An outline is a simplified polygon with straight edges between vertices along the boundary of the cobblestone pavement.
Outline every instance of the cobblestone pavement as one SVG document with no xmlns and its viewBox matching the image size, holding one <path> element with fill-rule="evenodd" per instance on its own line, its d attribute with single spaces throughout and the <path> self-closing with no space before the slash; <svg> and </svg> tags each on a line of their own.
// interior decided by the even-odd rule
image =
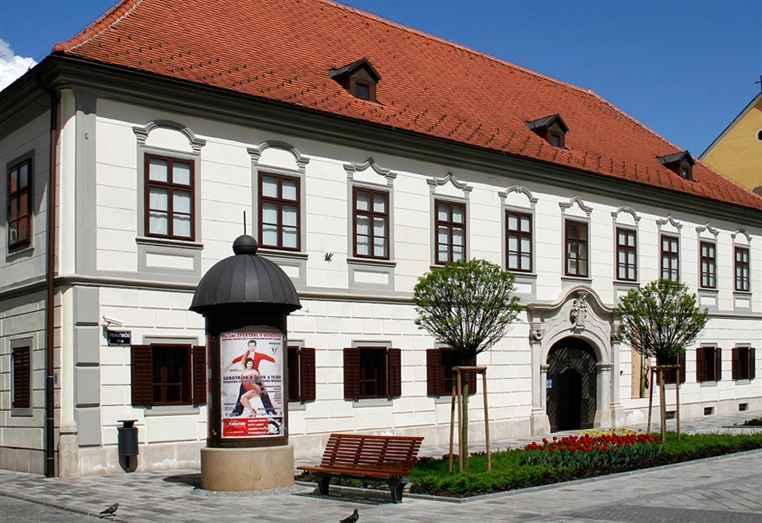
<svg viewBox="0 0 762 523">
<path fill-rule="evenodd" d="M 358 507 L 361 523 L 382 522 L 437 522 L 451 520 L 466 522 L 603 522 L 658 523 L 707 522 L 762 523 L 762 450 L 603 477 L 454 501 L 407 495 L 398 506 L 389 502 L 388 495 L 333 488 L 329 498 L 315 496 L 314 485 L 297 484 L 288 488 L 239 493 L 205 491 L 199 488 L 200 476 L 198 469 L 160 471 L 66 479 L 0 471 L 0 511 L 6 497 L 25 500 L 78 513 L 95 515 L 117 500 L 121 504 L 113 520 L 133 523 L 177 521 L 190 522 L 337 522 Z M 683 421 L 683 432 L 731 431 L 754 430 L 727 427 L 762 414 L 745 412 L 743 416 L 714 417 Z M 494 448 L 516 447 L 542 437 L 495 442 Z"/>
</svg>

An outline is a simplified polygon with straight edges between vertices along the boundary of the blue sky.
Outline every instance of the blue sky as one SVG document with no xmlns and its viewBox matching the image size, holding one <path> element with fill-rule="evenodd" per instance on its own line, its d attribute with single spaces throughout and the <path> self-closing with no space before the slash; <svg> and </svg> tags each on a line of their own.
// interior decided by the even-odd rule
<svg viewBox="0 0 762 523">
<path fill-rule="evenodd" d="M 699 156 L 759 92 L 762 72 L 762 0 L 348 0 L 344 3 L 559 79 L 592 90 L 695 156 Z M 28 68 L 23 58 L 41 61 L 56 43 L 72 37 L 113 5 L 116 0 L 0 0 L 0 41 L 0 67 Z"/>
</svg>

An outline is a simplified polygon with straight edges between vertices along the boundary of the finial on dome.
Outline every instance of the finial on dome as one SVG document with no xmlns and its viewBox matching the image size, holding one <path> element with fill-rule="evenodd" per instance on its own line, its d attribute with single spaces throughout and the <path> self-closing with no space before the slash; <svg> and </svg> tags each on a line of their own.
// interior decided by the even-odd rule
<svg viewBox="0 0 762 523">
<path fill-rule="evenodd" d="M 248 254 L 252 255 L 256 255 L 258 248 L 258 244 L 255 238 L 245 234 L 240 236 L 234 241 L 233 246 L 233 252 L 237 255 Z"/>
</svg>

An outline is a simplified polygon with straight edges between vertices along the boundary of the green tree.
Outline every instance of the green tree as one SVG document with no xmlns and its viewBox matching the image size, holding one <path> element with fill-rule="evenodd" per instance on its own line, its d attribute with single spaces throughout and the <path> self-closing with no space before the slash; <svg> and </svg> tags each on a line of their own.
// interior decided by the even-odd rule
<svg viewBox="0 0 762 523">
<path fill-rule="evenodd" d="M 661 279 L 650 283 L 643 287 L 632 289 L 620 299 L 618 310 L 620 321 L 620 334 L 623 340 L 627 342 L 637 351 L 647 357 L 655 357 L 661 365 L 656 368 L 659 375 L 661 407 L 660 411 L 662 441 L 666 432 L 666 418 L 664 381 L 661 367 L 663 363 L 677 357 L 684 352 L 686 347 L 698 338 L 708 319 L 708 311 L 699 309 L 695 294 L 689 294 L 686 284 L 666 279 Z M 679 379 L 676 385 L 679 394 Z M 679 400 L 677 406 L 679 417 Z"/>
<path fill-rule="evenodd" d="M 480 353 L 488 349 L 504 336 L 508 328 L 521 309 L 518 297 L 514 296 L 514 275 L 485 260 L 476 259 L 467 261 L 462 260 L 434 268 L 420 278 L 414 289 L 413 300 L 418 316 L 415 322 L 418 327 L 427 330 L 438 342 L 452 347 L 458 355 L 458 365 L 466 365 Z M 467 374 L 463 390 L 463 421 L 460 428 L 463 445 L 463 456 L 468 457 L 468 385 Z"/>
</svg>

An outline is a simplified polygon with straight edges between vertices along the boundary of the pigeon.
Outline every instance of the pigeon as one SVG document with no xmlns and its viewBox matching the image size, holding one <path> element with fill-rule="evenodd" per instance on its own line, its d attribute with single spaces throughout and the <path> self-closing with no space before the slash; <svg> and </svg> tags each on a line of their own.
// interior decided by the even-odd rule
<svg viewBox="0 0 762 523">
<path fill-rule="evenodd" d="M 341 520 L 340 519 L 340 523 L 354 523 L 358 521 L 359 519 L 359 513 L 357 509 L 354 509 L 353 513 L 349 516 L 348 517 Z"/>
<path fill-rule="evenodd" d="M 100 516 L 101 518 L 109 516 L 111 516 L 115 513 L 119 506 L 119 503 L 115 503 L 109 507 L 101 512 L 100 511 Z M 355 521 L 357 520 L 352 520 Z"/>
</svg>

